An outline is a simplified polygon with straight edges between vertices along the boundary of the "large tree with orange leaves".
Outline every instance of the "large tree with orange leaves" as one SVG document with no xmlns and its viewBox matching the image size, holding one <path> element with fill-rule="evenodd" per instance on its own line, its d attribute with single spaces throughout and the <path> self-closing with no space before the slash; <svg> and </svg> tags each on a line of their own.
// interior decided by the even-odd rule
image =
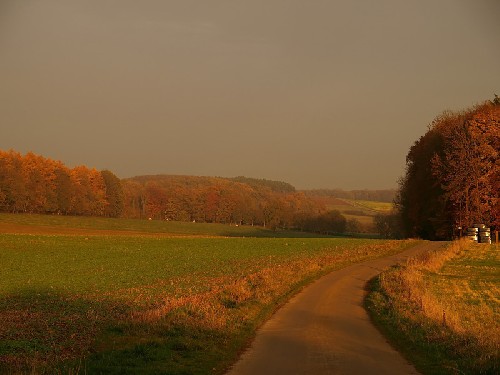
<svg viewBox="0 0 500 375">
<path fill-rule="evenodd" d="M 406 235 L 427 238 L 447 238 L 457 234 L 459 229 L 478 223 L 494 226 L 500 226 L 499 206 L 500 144 L 500 105 L 490 101 L 468 110 L 460 112 L 446 112 L 436 118 L 425 135 L 415 142 L 407 156 L 407 168 L 405 177 L 401 181 L 399 195 L 397 201 Z"/>
</svg>

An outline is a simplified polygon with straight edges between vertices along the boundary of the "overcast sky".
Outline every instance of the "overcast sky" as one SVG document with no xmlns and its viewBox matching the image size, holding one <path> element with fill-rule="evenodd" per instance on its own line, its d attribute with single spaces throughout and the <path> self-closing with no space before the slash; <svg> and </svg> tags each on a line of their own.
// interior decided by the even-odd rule
<svg viewBox="0 0 500 375">
<path fill-rule="evenodd" d="M 82 164 L 99 169 L 109 169 L 122 178 L 145 174 L 177 174 L 233 177 L 238 175 L 287 181 L 298 188 L 392 188 L 404 171 L 405 157 L 411 144 L 426 132 L 427 126 L 441 111 L 464 109 L 500 94 L 500 0 L 195 0 L 0 0 L 0 149 L 32 152 L 61 161 L 71 167 Z"/>
</svg>

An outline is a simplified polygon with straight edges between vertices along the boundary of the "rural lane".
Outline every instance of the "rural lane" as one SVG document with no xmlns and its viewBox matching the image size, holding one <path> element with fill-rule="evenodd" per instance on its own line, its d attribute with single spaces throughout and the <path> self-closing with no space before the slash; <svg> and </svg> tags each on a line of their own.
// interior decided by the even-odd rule
<svg viewBox="0 0 500 375">
<path fill-rule="evenodd" d="M 441 247 L 444 243 L 432 242 L 424 242 L 410 248 L 400 254 L 356 264 L 329 274 L 321 278 L 296 295 L 259 329 L 253 342 L 226 375 L 277 375 L 308 374 L 312 375 L 335 374 L 418 374 L 416 370 L 392 347 L 372 324 L 363 306 L 366 282 L 391 265 L 403 262 L 410 257 L 426 250 Z"/>
</svg>

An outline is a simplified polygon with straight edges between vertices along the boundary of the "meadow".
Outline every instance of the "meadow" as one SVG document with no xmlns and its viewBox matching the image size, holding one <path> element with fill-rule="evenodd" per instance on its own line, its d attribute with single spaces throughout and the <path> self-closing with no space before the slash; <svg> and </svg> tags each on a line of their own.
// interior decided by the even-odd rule
<svg viewBox="0 0 500 375">
<path fill-rule="evenodd" d="M 54 234 L 107 235 L 147 235 L 177 237 L 187 236 L 191 237 L 195 236 L 208 237 L 214 236 L 231 237 L 319 237 L 315 234 L 301 233 L 281 230 L 275 231 L 257 226 L 242 226 L 219 224 L 198 223 L 156 220 L 118 219 L 98 217 L 51 215 L 25 214 L 13 214 L 0 213 L 0 233 Z"/>
<path fill-rule="evenodd" d="M 154 222 L 134 220 L 52 217 L 1 214 L 0 265 L 0 373 L 19 373 L 191 374 L 224 373 L 253 336 L 256 328 L 292 295 L 314 279 L 332 270 L 349 264 L 400 251 L 412 243 L 407 241 L 329 238 L 309 238 L 297 233 L 278 233 L 260 228 L 245 228 L 203 224 Z M 30 227 L 35 234 L 26 233 Z"/>
<path fill-rule="evenodd" d="M 463 240 L 452 243 L 447 249 L 434 251 L 410 260 L 407 264 L 401 267 L 395 267 L 383 273 L 371 283 L 371 292 L 366 300 L 366 304 L 374 321 L 391 340 L 423 374 L 456 374 L 469 373 L 498 374 L 500 370 L 500 259 L 500 248 L 496 245 L 478 244 Z"/>
</svg>

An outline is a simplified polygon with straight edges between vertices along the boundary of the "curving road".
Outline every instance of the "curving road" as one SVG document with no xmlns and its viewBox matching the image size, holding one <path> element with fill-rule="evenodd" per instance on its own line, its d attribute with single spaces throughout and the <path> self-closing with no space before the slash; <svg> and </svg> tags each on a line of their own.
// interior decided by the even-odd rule
<svg viewBox="0 0 500 375">
<path fill-rule="evenodd" d="M 409 257 L 425 250 L 440 247 L 444 244 L 426 242 L 415 246 L 400 254 L 358 264 L 330 273 L 306 288 L 293 298 L 260 328 L 252 344 L 228 373 L 228 375 L 276 375 L 309 374 L 313 375 L 330 374 L 419 374 L 397 351 L 395 351 L 387 342 L 370 321 L 368 316 L 362 305 L 365 293 L 364 288 L 368 281 L 389 266 L 405 261 Z"/>
</svg>

